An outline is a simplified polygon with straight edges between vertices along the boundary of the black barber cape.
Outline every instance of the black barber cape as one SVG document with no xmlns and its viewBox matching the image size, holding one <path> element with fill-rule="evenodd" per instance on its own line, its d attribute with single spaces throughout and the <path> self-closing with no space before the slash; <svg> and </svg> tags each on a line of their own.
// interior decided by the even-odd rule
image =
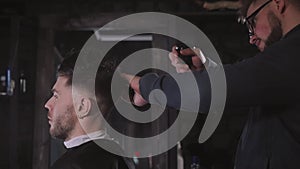
<svg viewBox="0 0 300 169">
<path fill-rule="evenodd" d="M 79 146 L 67 149 L 67 150 L 51 167 L 51 169 L 134 169 L 134 166 L 131 160 L 114 154 L 109 152 L 102 148 L 93 141 L 88 142 L 83 144 Z M 113 141 L 104 139 L 100 139 L 95 141 L 104 144 L 109 145 L 117 150 L 122 151 L 118 144 Z"/>
</svg>

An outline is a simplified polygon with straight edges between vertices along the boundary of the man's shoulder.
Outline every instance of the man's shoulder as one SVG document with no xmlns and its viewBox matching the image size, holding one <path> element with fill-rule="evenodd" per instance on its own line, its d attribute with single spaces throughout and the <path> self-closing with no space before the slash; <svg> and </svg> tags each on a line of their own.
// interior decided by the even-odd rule
<svg viewBox="0 0 300 169">
<path fill-rule="evenodd" d="M 100 160 L 104 158 L 108 159 L 107 162 L 113 161 L 116 160 L 122 160 L 122 156 L 119 156 L 123 154 L 122 152 L 122 148 L 115 142 L 111 140 L 103 139 L 100 139 L 96 140 L 90 141 L 79 146 L 74 149 L 74 158 L 78 158 L 82 159 L 86 161 L 93 160 Z"/>
<path fill-rule="evenodd" d="M 269 48 L 265 48 L 267 49 L 266 51 L 267 53 L 270 52 L 274 55 L 288 54 L 286 53 L 290 54 L 288 55 L 295 53 L 297 57 L 300 50 L 299 46 L 300 36 L 300 27 L 297 28 L 299 29 L 295 29 L 287 34 L 289 35 L 287 36 L 286 36 L 280 40 L 271 45 Z"/>
<path fill-rule="evenodd" d="M 88 152 L 101 153 L 111 155 L 116 155 L 114 154 L 122 155 L 123 153 L 122 149 L 119 144 L 112 140 L 106 139 L 100 139 L 96 140 L 90 141 L 84 144 L 79 147 L 77 148 L 79 148 L 81 152 Z"/>
<path fill-rule="evenodd" d="M 109 140 L 101 139 L 98 140 L 90 141 L 77 147 L 75 147 L 70 150 L 65 154 L 55 163 L 58 163 L 51 168 L 54 169 L 67 169 L 71 168 L 90 169 L 95 169 L 100 167 L 104 169 L 112 169 L 117 168 L 113 166 L 117 166 L 121 169 L 126 169 L 128 168 L 125 161 L 123 157 L 110 152 L 106 150 L 100 145 L 105 144 L 111 146 L 117 150 L 119 149 L 121 152 L 121 149 L 119 145 L 113 141 Z"/>
</svg>

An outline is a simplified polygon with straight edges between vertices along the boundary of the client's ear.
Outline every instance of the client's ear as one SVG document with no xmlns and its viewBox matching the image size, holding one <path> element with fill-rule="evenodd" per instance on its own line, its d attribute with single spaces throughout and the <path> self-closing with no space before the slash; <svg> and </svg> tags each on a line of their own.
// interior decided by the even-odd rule
<svg viewBox="0 0 300 169">
<path fill-rule="evenodd" d="M 279 13 L 283 13 L 285 9 L 286 5 L 286 0 L 274 0 L 276 4 L 276 9 L 277 9 Z"/>
<path fill-rule="evenodd" d="M 91 110 L 91 104 L 92 104 L 90 99 L 86 97 L 81 97 L 77 106 L 76 107 L 77 111 L 76 112 L 79 119 L 82 119 L 88 115 Z"/>
</svg>

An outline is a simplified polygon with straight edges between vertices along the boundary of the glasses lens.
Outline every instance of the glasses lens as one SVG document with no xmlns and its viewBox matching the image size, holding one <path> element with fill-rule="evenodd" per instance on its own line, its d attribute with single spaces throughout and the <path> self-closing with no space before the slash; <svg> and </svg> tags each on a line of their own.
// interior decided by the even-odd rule
<svg viewBox="0 0 300 169">
<path fill-rule="evenodd" d="M 238 23 L 245 24 L 247 26 L 249 34 L 249 36 L 253 36 L 254 34 L 254 28 L 253 30 L 254 23 L 252 18 L 248 18 L 241 16 L 238 18 Z"/>
<path fill-rule="evenodd" d="M 247 20 L 246 17 L 242 16 L 238 17 L 238 20 L 237 20 L 239 24 L 245 24 Z"/>
<path fill-rule="evenodd" d="M 246 25 L 248 29 L 249 35 L 249 36 L 253 36 L 254 34 L 254 27 L 253 23 L 249 22 L 251 21 L 246 21 Z"/>
</svg>

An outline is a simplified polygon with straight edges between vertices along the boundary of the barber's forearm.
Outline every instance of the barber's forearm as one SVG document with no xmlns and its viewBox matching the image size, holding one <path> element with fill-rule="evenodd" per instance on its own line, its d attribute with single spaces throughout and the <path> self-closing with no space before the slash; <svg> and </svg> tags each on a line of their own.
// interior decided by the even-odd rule
<svg viewBox="0 0 300 169">
<path fill-rule="evenodd" d="M 177 74 L 179 76 L 177 83 L 172 76 L 167 75 L 159 76 L 156 74 L 147 74 L 140 79 L 140 90 L 142 97 L 152 104 L 164 105 L 164 101 L 162 97 L 158 95 L 152 94 L 150 98 L 148 97 L 152 91 L 156 89 L 161 90 L 165 94 L 167 101 L 167 105 L 176 109 L 181 109 L 187 111 L 193 111 L 198 110 L 202 112 L 207 112 L 209 108 L 210 102 L 210 84 L 206 84 L 205 82 L 200 83 L 197 79 L 197 84 L 192 84 L 192 80 L 189 79 L 195 77 L 189 77 L 181 74 Z M 202 95 L 199 94 L 198 91 L 202 91 Z M 195 106 L 201 104 L 200 108 Z M 201 79 L 206 78 L 205 74 Z M 205 79 L 207 83 L 210 80 Z M 179 88 L 179 84 L 182 86 Z M 203 89 L 207 87 L 209 89 Z M 200 98 L 201 95 L 201 100 Z"/>
<path fill-rule="evenodd" d="M 161 98 L 161 95 L 152 94 L 149 98 L 151 92 L 156 89 L 160 90 L 164 93 L 167 98 L 167 105 L 174 108 L 180 108 L 180 91 L 176 83 L 171 77 L 166 75 L 158 76 L 158 75 L 154 73 L 150 73 L 140 78 L 140 91 L 143 98 L 147 100 L 150 104 L 164 105 L 164 101 L 162 96 Z"/>
</svg>

